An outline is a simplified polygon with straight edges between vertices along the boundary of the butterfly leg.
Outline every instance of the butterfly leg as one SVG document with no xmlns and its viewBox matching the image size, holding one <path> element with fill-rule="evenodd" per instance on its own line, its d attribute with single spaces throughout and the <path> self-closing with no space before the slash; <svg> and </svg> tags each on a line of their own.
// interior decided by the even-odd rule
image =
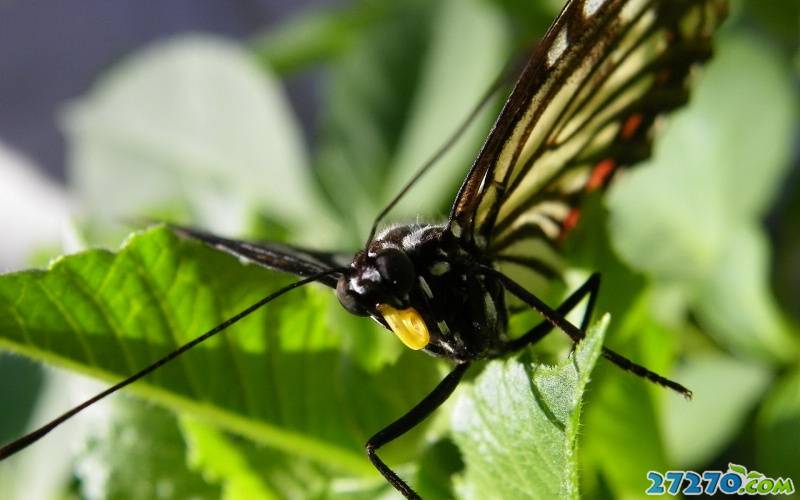
<svg viewBox="0 0 800 500">
<path fill-rule="evenodd" d="M 371 437 L 365 445 L 367 455 L 373 464 L 392 486 L 409 499 L 419 499 L 420 497 L 393 471 L 378 457 L 377 450 L 381 447 L 406 433 L 420 423 L 447 400 L 458 385 L 469 366 L 470 362 L 465 362 L 458 365 L 420 402 L 404 415 Z"/>
<path fill-rule="evenodd" d="M 580 333 L 585 334 L 587 328 L 593 312 L 599 290 L 601 278 L 599 273 L 594 273 L 554 311 L 564 317 L 583 300 L 588 295 L 589 299 L 584 313 L 580 327 Z M 526 346 L 538 342 L 554 328 L 554 324 L 547 320 L 545 320 L 540 323 L 521 336 L 508 342 L 504 347 L 505 352 L 513 352 Z"/>
<path fill-rule="evenodd" d="M 584 336 L 584 332 L 576 327 L 565 318 L 563 314 L 551 308 L 540 299 L 520 285 L 502 273 L 492 268 L 483 266 L 485 272 L 498 278 L 503 285 L 508 291 L 540 313 L 551 325 L 565 332 L 577 344 Z M 680 384 L 651 371 L 608 348 L 602 347 L 602 356 L 619 367 L 636 375 L 673 390 L 690 399 L 693 392 Z"/>
</svg>

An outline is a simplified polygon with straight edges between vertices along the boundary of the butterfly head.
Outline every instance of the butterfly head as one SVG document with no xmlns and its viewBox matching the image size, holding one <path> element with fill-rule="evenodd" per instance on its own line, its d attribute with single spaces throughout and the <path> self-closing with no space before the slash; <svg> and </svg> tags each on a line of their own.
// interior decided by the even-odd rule
<svg viewBox="0 0 800 500">
<path fill-rule="evenodd" d="M 351 314 L 381 318 L 406 345 L 413 349 L 422 349 L 428 344 L 430 337 L 426 324 L 417 310 L 410 305 L 410 292 L 416 281 L 416 273 L 413 263 L 405 251 L 396 245 L 372 245 L 367 251 L 357 254 L 348 271 L 344 273 L 337 282 L 336 293 L 341 305 Z"/>
</svg>

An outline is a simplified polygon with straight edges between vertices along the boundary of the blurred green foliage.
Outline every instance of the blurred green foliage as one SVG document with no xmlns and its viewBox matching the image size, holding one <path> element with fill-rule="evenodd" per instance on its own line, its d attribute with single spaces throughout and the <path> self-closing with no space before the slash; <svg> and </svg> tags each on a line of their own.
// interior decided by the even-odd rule
<svg viewBox="0 0 800 500">
<path fill-rule="evenodd" d="M 576 350 L 577 362 L 551 368 L 537 364 L 535 353 L 487 365 L 424 427 L 387 448 L 384 456 L 428 498 L 572 496 L 577 489 L 587 498 L 644 498 L 647 470 L 726 468 L 729 462 L 800 481 L 800 414 L 797 283 L 800 249 L 800 186 L 789 168 L 798 162 L 798 3 L 737 1 L 717 42 L 717 56 L 699 77 L 690 106 L 667 122 L 651 160 L 618 180 L 605 200 L 594 198 L 567 249 L 572 282 L 597 269 L 604 274 L 598 311 L 611 313 L 610 323 Z M 83 205 L 81 228 L 89 243 L 118 241 L 123 233 L 110 220 L 145 215 L 177 219 L 222 231 L 330 247 L 357 248 L 378 209 L 455 128 L 513 53 L 525 50 L 550 22 L 560 2 L 363 0 L 337 10 L 310 12 L 245 45 L 200 34 L 157 43 L 117 64 L 83 97 L 67 107 L 62 119 L 70 148 L 70 188 Z M 308 288 L 283 298 L 130 390 L 148 401 L 118 396 L 110 422 L 94 430 L 74 460 L 74 481 L 64 485 L 64 496 L 91 498 L 370 498 L 393 495 L 360 450 L 367 437 L 414 404 L 441 376 L 443 364 L 402 350 L 397 341 L 366 321 L 346 315 L 326 290 Z M 133 236 L 118 253 L 94 250 L 57 261 L 48 271 L 33 271 L 0 277 L 0 347 L 107 380 L 115 380 L 261 297 L 287 280 L 155 229 Z M 395 212 L 395 218 L 442 218 L 498 107 L 477 118 L 463 139 Z M 312 144 L 306 145 L 280 87 L 280 78 L 324 67 L 324 93 Z M 694 389 L 691 404 L 601 361 L 587 379 L 600 341 Z M 21 495 L 27 485 L 14 483 L 16 459 L 0 466 L 0 496 Z M 9 438 L 26 415 L 0 429 Z M 772 221 L 771 239 L 763 222 Z"/>
</svg>

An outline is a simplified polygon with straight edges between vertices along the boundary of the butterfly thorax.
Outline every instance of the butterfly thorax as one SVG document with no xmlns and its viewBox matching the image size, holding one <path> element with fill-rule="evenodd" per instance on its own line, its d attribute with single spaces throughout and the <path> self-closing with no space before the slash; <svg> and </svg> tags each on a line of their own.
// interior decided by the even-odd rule
<svg viewBox="0 0 800 500">
<path fill-rule="evenodd" d="M 338 281 L 337 294 L 344 307 L 355 314 L 371 316 L 387 328 L 394 331 L 410 348 L 422 349 L 431 354 L 460 361 L 492 356 L 496 353 L 505 334 L 507 318 L 502 286 L 496 279 L 480 271 L 481 265 L 490 265 L 478 250 L 464 243 L 440 225 L 404 225 L 389 228 L 377 236 L 365 250 L 356 255 L 347 273 Z M 412 329 L 411 339 L 404 337 L 403 332 L 408 327 Z M 418 327 L 424 330 L 419 337 L 412 332 Z"/>
</svg>

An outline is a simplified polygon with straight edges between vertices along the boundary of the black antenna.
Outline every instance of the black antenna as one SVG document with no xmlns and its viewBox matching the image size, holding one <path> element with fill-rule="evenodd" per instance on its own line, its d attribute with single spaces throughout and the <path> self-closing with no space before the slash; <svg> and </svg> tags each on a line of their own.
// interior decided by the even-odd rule
<svg viewBox="0 0 800 500">
<path fill-rule="evenodd" d="M 145 368 L 94 396 L 41 427 L 0 448 L 0 461 L 5 459 L 32 444 L 69 419 L 81 411 L 119 390 L 149 374 L 190 349 L 234 324 L 276 298 L 290 291 L 331 274 L 339 273 L 345 270 L 336 268 L 328 270 L 300 280 L 290 284 L 274 292 L 221 323 L 202 335 L 183 345 Z"/>
<path fill-rule="evenodd" d="M 506 63 L 498 76 L 483 95 L 477 104 L 470 112 L 455 131 L 425 163 L 420 168 L 414 175 L 385 207 L 379 213 L 374 220 L 368 237 L 365 246 L 368 247 L 375 235 L 378 226 L 381 221 L 396 205 L 402 198 L 413 186 L 434 164 L 438 162 L 441 158 L 460 138 L 479 113 L 506 81 L 506 76 L 512 64 L 513 58 Z"/>
</svg>

